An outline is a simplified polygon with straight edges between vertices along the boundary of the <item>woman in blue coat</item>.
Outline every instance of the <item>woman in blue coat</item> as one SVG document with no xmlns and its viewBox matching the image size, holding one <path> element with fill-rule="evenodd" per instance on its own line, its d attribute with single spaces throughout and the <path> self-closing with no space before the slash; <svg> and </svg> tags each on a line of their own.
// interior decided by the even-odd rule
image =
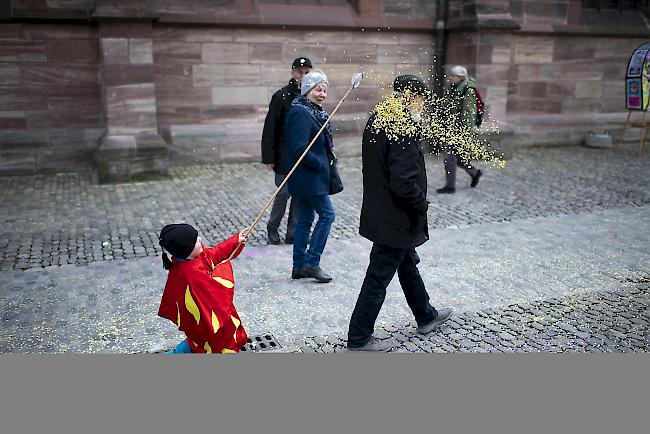
<svg viewBox="0 0 650 434">
<path fill-rule="evenodd" d="M 328 125 L 289 179 L 288 184 L 289 193 L 295 202 L 298 216 L 294 238 L 292 279 L 312 278 L 321 283 L 329 282 L 333 279 L 320 268 L 320 259 L 326 244 L 332 224 L 335 218 L 335 211 L 329 198 L 330 170 L 330 163 L 333 156 L 333 148 L 331 124 Z M 328 114 L 323 110 L 322 105 L 327 96 L 328 81 L 326 75 L 319 71 L 313 71 L 303 77 L 301 85 L 301 95 L 295 98 L 287 115 L 285 123 L 286 150 L 285 159 L 287 173 L 292 168 L 328 118 Z M 310 236 L 310 230 L 316 213 L 318 220 Z"/>
</svg>

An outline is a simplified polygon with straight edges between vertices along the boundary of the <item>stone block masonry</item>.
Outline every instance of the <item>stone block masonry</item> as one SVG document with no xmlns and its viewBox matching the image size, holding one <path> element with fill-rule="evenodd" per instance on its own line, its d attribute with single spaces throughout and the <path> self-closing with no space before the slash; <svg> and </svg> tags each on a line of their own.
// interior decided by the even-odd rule
<svg viewBox="0 0 650 434">
<path fill-rule="evenodd" d="M 92 160 L 93 152 L 104 129 L 104 110 L 101 100 L 99 54 L 96 29 L 89 25 L 23 23 L 25 24 L 0 24 L 0 104 L 0 170 L 15 173 L 30 173 L 53 170 L 74 170 Z"/>
<path fill-rule="evenodd" d="M 435 49 L 435 2 L 422 0 L 299 2 L 276 0 L 253 2 L 248 0 L 175 2 L 152 0 L 133 1 L 29 0 L 13 2 L 13 19 L 0 23 L 0 174 L 83 170 L 97 162 L 108 144 L 134 148 L 123 158 L 140 158 L 136 149 L 157 143 L 164 161 L 164 147 L 170 152 L 172 165 L 260 159 L 259 137 L 271 95 L 290 79 L 289 66 L 295 57 L 306 56 L 327 73 L 332 83 L 325 107 L 330 111 L 346 88 L 353 72 L 366 71 L 363 88 L 357 89 L 339 111 L 335 139 L 340 155 L 358 155 L 361 133 L 369 111 L 387 92 L 395 75 L 415 72 L 431 83 Z M 592 10 L 576 0 L 539 1 L 535 0 L 451 0 L 449 6 L 445 52 L 446 65 L 465 64 L 478 81 L 488 109 L 486 127 L 496 121 L 514 133 L 503 146 L 580 144 L 588 130 L 612 129 L 615 140 L 625 116 L 623 75 L 629 53 L 645 39 L 650 29 L 640 10 L 614 14 Z M 295 15 L 320 17 L 308 26 L 291 18 Z M 221 128 L 225 133 L 212 137 L 202 133 Z M 116 167 L 127 163 L 116 156 Z"/>
<path fill-rule="evenodd" d="M 330 91 L 325 107 L 331 111 L 348 86 L 353 72 L 364 71 L 368 74 L 363 89 L 356 91 L 342 107 L 339 119 L 347 125 L 335 137 L 339 150 L 348 154 L 358 154 L 363 123 L 356 119 L 364 119 L 386 86 L 390 85 L 399 65 L 426 72 L 425 78 L 430 78 L 431 48 L 433 40 L 430 34 L 412 32 L 408 33 L 384 30 L 363 37 L 358 30 L 329 31 L 323 30 L 270 29 L 266 30 L 216 29 L 206 26 L 189 29 L 160 24 L 155 26 L 153 34 L 154 72 L 157 96 L 159 130 L 171 138 L 170 145 L 175 163 L 184 164 L 188 161 L 206 163 L 259 159 L 262 127 L 271 96 L 289 81 L 291 61 L 298 56 L 308 56 L 317 68 L 323 69 L 330 79 Z M 201 132 L 216 129 L 227 131 L 217 136 L 203 136 Z"/>
</svg>

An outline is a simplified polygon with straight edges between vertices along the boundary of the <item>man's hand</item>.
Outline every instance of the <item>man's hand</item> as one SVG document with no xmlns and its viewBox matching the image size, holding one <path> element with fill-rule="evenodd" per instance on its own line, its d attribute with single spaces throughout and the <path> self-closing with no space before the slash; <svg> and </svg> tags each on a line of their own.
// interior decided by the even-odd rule
<svg viewBox="0 0 650 434">
<path fill-rule="evenodd" d="M 266 164 L 266 166 L 267 170 L 272 171 L 274 170 L 274 164 Z"/>
</svg>

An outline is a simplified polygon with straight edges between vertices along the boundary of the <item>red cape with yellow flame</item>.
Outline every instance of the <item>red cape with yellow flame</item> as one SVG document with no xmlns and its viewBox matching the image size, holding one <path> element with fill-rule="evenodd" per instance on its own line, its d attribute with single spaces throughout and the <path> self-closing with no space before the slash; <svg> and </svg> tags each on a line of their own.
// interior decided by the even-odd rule
<svg viewBox="0 0 650 434">
<path fill-rule="evenodd" d="M 237 250 L 239 235 L 237 234 L 213 248 L 204 248 L 202 253 L 192 260 L 181 262 L 172 259 L 173 267 L 169 272 L 158 313 L 159 316 L 166 318 L 173 322 L 185 333 L 192 352 L 199 353 L 229 353 L 238 352 L 246 343 L 248 337 L 233 303 L 234 287 L 234 278 L 231 262 L 227 259 L 236 248 L 235 258 L 243 249 L 243 245 Z"/>
</svg>

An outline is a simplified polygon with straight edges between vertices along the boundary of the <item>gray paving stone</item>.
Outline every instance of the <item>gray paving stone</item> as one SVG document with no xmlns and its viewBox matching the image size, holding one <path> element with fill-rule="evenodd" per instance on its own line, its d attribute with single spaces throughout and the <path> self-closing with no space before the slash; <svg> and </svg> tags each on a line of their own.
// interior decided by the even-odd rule
<svg viewBox="0 0 650 434">
<path fill-rule="evenodd" d="M 389 333 L 382 329 L 377 329 L 379 330 L 375 330 L 375 331 L 373 334 L 376 338 L 380 340 L 384 340 L 390 338 L 391 335 Z"/>
<path fill-rule="evenodd" d="M 335 336 L 331 336 L 326 339 L 326 341 L 331 345 L 343 345 L 343 341 L 337 337 Z"/>
<path fill-rule="evenodd" d="M 569 324 L 562 323 L 557 326 L 562 330 L 570 333 L 574 333 L 577 332 L 577 329 Z"/>
<path fill-rule="evenodd" d="M 6 252 L 0 259 L 0 264 L 19 268 L 16 259 L 5 255 L 21 248 L 23 253 L 29 255 L 50 244 L 61 245 L 67 257 L 86 252 L 95 248 L 94 240 L 112 240 L 101 248 L 120 253 L 126 251 L 142 253 L 144 247 L 152 248 L 151 256 L 159 255 L 158 243 L 151 243 L 151 234 L 157 234 L 159 221 L 170 221 L 183 212 L 191 202 L 200 203 L 205 213 L 214 217 L 208 220 L 194 216 L 194 221 L 209 243 L 214 243 L 227 234 L 227 228 L 235 229 L 235 222 L 249 221 L 274 188 L 267 171 L 255 164 L 235 164 L 175 168 L 170 181 L 96 186 L 86 174 L 41 175 L 22 177 L 8 177 L 0 180 L 6 213 L 0 212 L 0 220 L 5 228 Z M 647 190 L 642 188 L 645 181 L 646 160 L 605 152 L 595 154 L 581 148 L 521 150 L 504 172 L 488 171 L 482 180 L 480 189 L 459 188 L 457 194 L 442 201 L 432 201 L 429 212 L 431 228 L 448 227 L 450 221 L 458 221 L 462 226 L 587 212 L 621 206 L 637 206 L 650 203 Z M 333 238 L 355 237 L 361 191 L 357 188 L 347 188 L 334 198 L 338 211 L 332 234 Z M 348 158 L 341 161 L 341 171 L 348 186 L 360 185 L 359 159 Z M 428 166 L 431 191 L 442 182 L 441 162 L 435 158 L 429 158 Z M 56 197 L 56 203 L 27 200 L 21 188 L 26 182 L 34 185 L 32 195 Z M 209 179 L 221 186 L 219 199 L 213 203 L 206 203 L 204 198 L 211 193 Z M 92 197 L 94 201 L 85 203 L 84 213 L 79 213 L 72 203 L 79 196 Z M 32 236 L 23 236 L 22 226 L 14 230 L 25 221 L 33 222 Z M 266 236 L 261 232 L 253 234 L 252 245 L 264 245 Z M 137 216 L 154 216 L 158 219 L 144 218 L 136 225 L 130 220 Z M 471 209 L 482 212 L 470 212 L 463 195 L 471 195 Z M 247 198 L 246 207 L 235 207 L 243 195 Z M 616 169 L 623 159 L 626 169 L 625 174 Z M 42 224 L 55 214 L 54 224 Z M 66 190 L 66 195 L 56 196 L 52 192 Z M 579 176 L 561 176 L 566 171 Z M 165 201 L 165 207 L 156 206 L 158 201 Z M 514 184 L 519 194 L 507 194 L 513 191 Z M 559 179 L 563 180 L 562 188 L 557 188 Z M 553 201 L 545 200 L 552 193 Z M 154 197 L 157 201 L 141 200 Z"/>
<path fill-rule="evenodd" d="M 414 352 L 420 349 L 419 346 L 412 342 L 408 341 L 407 341 L 403 343 L 403 346 L 409 351 Z"/>
<path fill-rule="evenodd" d="M 395 333 L 394 335 L 393 333 L 393 338 L 402 343 L 410 341 L 408 340 L 410 339 L 406 336 L 400 333 Z"/>
<path fill-rule="evenodd" d="M 516 349 L 523 351 L 544 346 L 562 351 L 590 351 L 592 340 L 581 341 L 579 333 L 608 335 L 594 340 L 610 351 L 626 348 L 647 351 L 649 264 L 639 259 L 649 256 L 650 198 L 645 174 L 648 160 L 577 148 L 522 151 L 503 173 L 487 169 L 478 189 L 469 189 L 460 176 L 457 194 L 440 197 L 433 190 L 443 182 L 440 161 L 428 158 L 431 241 L 418 248 L 421 273 L 435 306 L 452 306 L 459 312 L 454 322 L 416 343 L 411 327 L 402 325 L 414 321 L 396 281 L 391 284 L 376 327 L 411 340 L 419 349 L 443 346 L 470 352 L 469 343 L 494 343 L 494 350 L 526 342 Z M 179 339 L 178 331 L 155 315 L 164 283 L 156 237 L 161 225 L 182 218 L 195 225 L 209 245 L 220 241 L 249 223 L 274 186 L 261 165 L 238 164 L 221 166 L 197 166 L 174 172 L 172 181 L 96 186 L 82 174 L 46 175 L 0 178 L 0 221 L 4 230 L 0 237 L 0 352 L 134 352 L 152 342 Z M 336 276 L 331 284 L 320 286 L 290 279 L 291 246 L 265 246 L 264 219 L 243 255 L 234 262 L 237 284 L 235 303 L 249 332 L 268 330 L 296 351 L 305 345 L 305 335 L 320 338 L 309 345 L 320 351 L 337 332 L 342 342 L 367 264 L 370 243 L 357 236 L 361 176 L 359 159 L 344 159 L 341 168 L 347 190 L 332 198 L 338 213 L 322 264 Z M 27 200 L 22 189 L 26 181 L 35 186 L 34 195 L 66 191 L 51 202 Z M 94 198 L 80 214 L 70 204 L 81 195 Z M 212 181 L 221 186 L 214 202 L 205 202 Z M 469 240 L 479 247 L 471 256 L 459 247 Z M 493 332 L 511 334 L 512 340 L 495 339 Z M 45 328 L 56 330 L 58 341 Z M 617 170 L 624 163 L 626 171 Z"/>
</svg>

